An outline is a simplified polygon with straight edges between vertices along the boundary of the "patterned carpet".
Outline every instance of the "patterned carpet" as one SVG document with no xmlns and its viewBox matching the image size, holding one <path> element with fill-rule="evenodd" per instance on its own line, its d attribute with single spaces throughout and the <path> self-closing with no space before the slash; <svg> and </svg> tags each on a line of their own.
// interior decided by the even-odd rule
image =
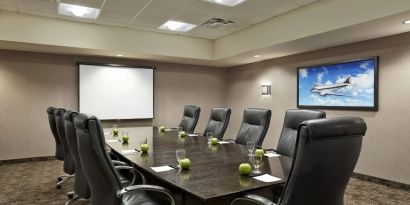
<svg viewBox="0 0 410 205">
<path fill-rule="evenodd" d="M 53 160 L 51 161 L 32 162 L 6 165 L 0 165 L 0 205 L 24 205 L 28 204 L 45 205 L 59 205 L 63 204 L 67 198 L 66 193 L 73 190 L 73 182 L 65 183 L 61 190 L 55 189 L 55 180 L 57 176 L 62 174 L 62 162 Z M 410 204 L 410 192 L 385 186 L 352 178 L 347 188 L 345 196 L 345 205 L 385 204 L 392 205 L 406 205 Z M 88 201 L 76 201 L 73 205 L 86 205 Z"/>
</svg>

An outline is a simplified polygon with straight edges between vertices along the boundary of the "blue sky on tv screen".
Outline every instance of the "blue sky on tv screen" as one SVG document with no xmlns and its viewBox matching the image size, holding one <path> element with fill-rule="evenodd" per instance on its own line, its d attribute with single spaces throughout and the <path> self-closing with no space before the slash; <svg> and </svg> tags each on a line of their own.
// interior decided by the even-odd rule
<svg viewBox="0 0 410 205">
<path fill-rule="evenodd" d="M 306 67 L 299 70 L 299 105 L 312 106 L 349 106 L 372 107 L 374 106 L 374 85 L 375 59 L 369 59 L 367 60 L 357 61 L 346 63 L 327 65 Z M 349 85 L 343 84 L 350 75 L 351 79 L 351 84 Z M 318 88 L 327 88 L 316 92 L 311 89 L 315 87 Z"/>
</svg>

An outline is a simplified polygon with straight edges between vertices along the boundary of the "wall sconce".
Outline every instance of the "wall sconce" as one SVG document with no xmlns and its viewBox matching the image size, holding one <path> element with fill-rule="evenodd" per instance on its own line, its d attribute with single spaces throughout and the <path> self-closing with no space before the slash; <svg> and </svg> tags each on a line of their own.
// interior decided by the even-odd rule
<svg viewBox="0 0 410 205">
<path fill-rule="evenodd" d="M 271 85 L 262 85 L 262 95 L 271 95 Z"/>
</svg>

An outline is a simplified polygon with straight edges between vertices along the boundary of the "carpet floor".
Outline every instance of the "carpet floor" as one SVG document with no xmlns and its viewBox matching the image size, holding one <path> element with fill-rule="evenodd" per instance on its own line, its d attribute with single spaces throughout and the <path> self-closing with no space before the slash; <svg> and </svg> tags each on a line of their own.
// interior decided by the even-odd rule
<svg viewBox="0 0 410 205">
<path fill-rule="evenodd" d="M 64 184 L 63 188 L 59 190 L 55 189 L 56 177 L 62 174 L 62 162 L 54 160 L 50 161 L 43 161 L 4 165 L 0 165 L 0 205 L 24 205 L 28 204 L 45 205 L 63 205 L 67 198 L 66 193 L 73 190 L 73 181 Z M 378 204 L 389 205 L 410 205 L 410 192 L 354 178 L 351 178 L 345 193 L 345 205 L 374 205 Z M 73 205 L 84 205 L 89 204 L 86 200 L 73 203 Z"/>
</svg>

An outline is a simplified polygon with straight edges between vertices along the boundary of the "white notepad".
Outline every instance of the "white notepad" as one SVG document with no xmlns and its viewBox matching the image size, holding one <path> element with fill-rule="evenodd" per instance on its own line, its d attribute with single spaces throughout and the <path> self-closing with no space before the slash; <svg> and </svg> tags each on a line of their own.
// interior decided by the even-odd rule
<svg viewBox="0 0 410 205">
<path fill-rule="evenodd" d="M 166 166 L 152 167 L 150 168 L 152 169 L 156 172 L 161 172 L 173 170 L 174 168 L 171 167 L 167 165 Z"/>
<path fill-rule="evenodd" d="M 122 150 L 120 151 L 124 154 L 133 154 L 140 153 L 138 151 L 134 150 Z"/>
<path fill-rule="evenodd" d="M 264 156 L 271 157 L 278 157 L 282 155 L 275 153 L 267 153 L 263 155 L 266 155 Z"/>
<path fill-rule="evenodd" d="M 104 135 L 108 135 L 112 133 L 110 132 L 104 132 Z"/>
<path fill-rule="evenodd" d="M 219 144 L 227 144 L 231 142 L 225 141 L 218 141 Z"/>
<path fill-rule="evenodd" d="M 198 134 L 188 134 L 189 138 L 190 137 L 200 136 Z"/>
<path fill-rule="evenodd" d="M 106 140 L 106 142 L 122 142 L 120 140 L 116 139 L 110 139 Z"/>
<path fill-rule="evenodd" d="M 270 175 L 268 174 L 265 174 L 258 176 L 252 178 L 265 182 L 271 182 L 280 181 L 281 179 Z"/>
</svg>

